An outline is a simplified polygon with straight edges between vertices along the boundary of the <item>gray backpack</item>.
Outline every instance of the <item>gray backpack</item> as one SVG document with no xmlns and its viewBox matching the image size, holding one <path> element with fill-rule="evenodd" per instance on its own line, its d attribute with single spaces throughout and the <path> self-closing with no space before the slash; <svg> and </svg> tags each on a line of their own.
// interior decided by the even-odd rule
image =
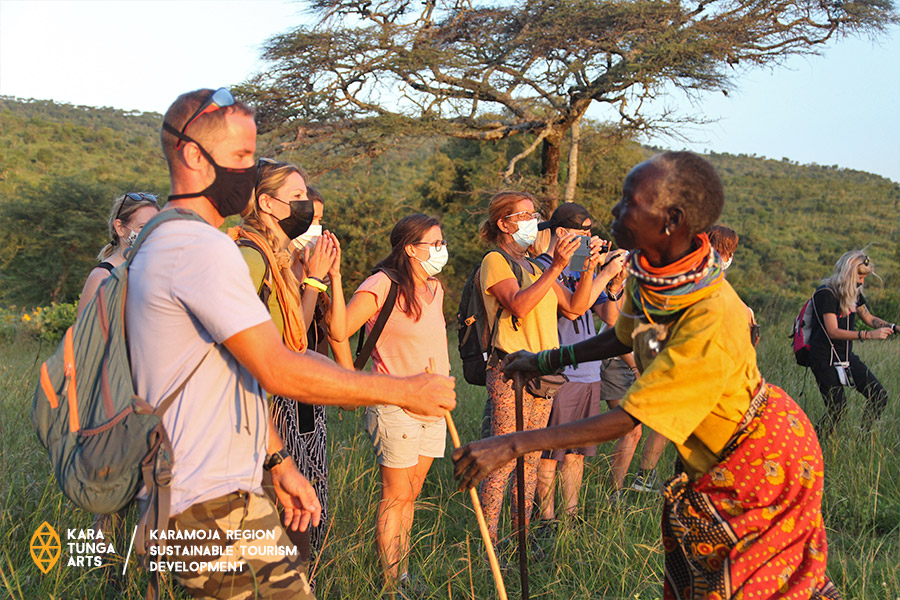
<svg viewBox="0 0 900 600">
<path fill-rule="evenodd" d="M 168 527 L 173 455 L 171 443 L 161 421 L 162 415 L 179 395 L 198 364 L 184 382 L 155 408 L 135 394 L 125 328 L 125 303 L 129 266 L 149 233 L 162 223 L 173 220 L 204 220 L 193 212 L 177 209 L 162 211 L 145 225 L 124 263 L 111 271 L 74 325 L 69 328 L 55 353 L 42 364 L 32 406 L 32 420 L 41 442 L 47 450 L 58 483 L 63 493 L 80 508 L 99 514 L 113 513 L 129 504 L 143 483 L 151 501 L 142 516 L 135 540 L 136 553 L 145 556 L 150 546 L 149 530 Z"/>
</svg>

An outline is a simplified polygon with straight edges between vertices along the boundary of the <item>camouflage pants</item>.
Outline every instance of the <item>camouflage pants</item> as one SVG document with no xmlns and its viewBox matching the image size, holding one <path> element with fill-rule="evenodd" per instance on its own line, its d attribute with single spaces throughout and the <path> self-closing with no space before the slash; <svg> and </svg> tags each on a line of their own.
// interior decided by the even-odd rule
<svg viewBox="0 0 900 600">
<path fill-rule="evenodd" d="M 275 506 L 264 496 L 240 491 L 196 504 L 169 520 L 169 537 L 191 537 L 190 531 L 197 532 L 196 538 L 204 537 L 213 539 L 169 539 L 165 542 L 168 554 L 159 560 L 169 564 L 164 570 L 173 572 L 177 581 L 195 598 L 212 598 L 234 600 L 315 600 L 307 579 L 306 568 L 280 523 Z"/>
</svg>

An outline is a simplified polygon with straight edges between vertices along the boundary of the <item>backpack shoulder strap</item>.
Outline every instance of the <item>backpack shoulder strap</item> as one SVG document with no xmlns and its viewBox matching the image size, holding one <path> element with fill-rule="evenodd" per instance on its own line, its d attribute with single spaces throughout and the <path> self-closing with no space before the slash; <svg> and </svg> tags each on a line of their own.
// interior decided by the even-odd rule
<svg viewBox="0 0 900 600">
<path fill-rule="evenodd" d="M 497 248 L 490 251 L 485 255 L 495 252 L 501 255 L 508 263 L 520 287 L 524 284 L 524 271 L 521 265 L 516 262 L 511 255 L 501 248 Z M 489 358 L 493 351 L 494 340 L 497 329 L 496 325 L 499 321 L 504 308 L 498 302 L 498 308 L 495 315 L 494 323 L 494 327 L 490 329 L 487 337 L 486 352 Z M 513 315 L 513 327 L 517 328 L 518 319 Z M 532 259 L 526 259 L 533 263 Z"/>
<path fill-rule="evenodd" d="M 175 220 L 191 220 L 206 223 L 204 219 L 194 212 L 186 209 L 178 208 L 166 209 L 161 211 L 149 221 L 145 224 L 132 247 L 126 251 L 125 270 L 129 267 L 135 255 L 151 232 L 163 223 Z"/>
<path fill-rule="evenodd" d="M 826 285 L 815 290 L 810 300 L 812 312 L 816 317 L 821 329 L 822 334 L 828 342 L 831 349 L 832 356 L 839 361 L 840 359 L 836 350 L 836 348 L 826 329 L 821 317 L 816 309 L 815 298 L 816 294 L 824 290 L 829 291 L 837 300 L 837 296 L 831 288 Z"/>
<path fill-rule="evenodd" d="M 258 252 L 262 258 L 265 269 L 264 275 L 257 289 L 257 294 L 268 310 L 269 305 L 268 302 L 272 291 L 271 278 L 271 271 L 269 262 L 264 251 L 260 246 L 250 239 L 241 237 L 235 240 L 236 246 L 251 248 Z"/>
<path fill-rule="evenodd" d="M 498 248 L 489 252 L 495 252 L 500 254 L 506 260 L 518 282 L 520 287 L 524 284 L 524 272 L 520 264 L 514 260 L 514 258 L 501 248 Z M 533 263 L 532 259 L 526 259 Z"/>
<path fill-rule="evenodd" d="M 364 326 L 360 330 L 354 367 L 357 370 L 361 370 L 365 365 L 372 353 L 376 343 L 388 319 L 395 308 L 399 287 L 397 282 L 389 276 L 391 282 L 389 290 L 384 303 L 378 317 L 375 322 L 368 338 L 366 339 Z"/>
</svg>

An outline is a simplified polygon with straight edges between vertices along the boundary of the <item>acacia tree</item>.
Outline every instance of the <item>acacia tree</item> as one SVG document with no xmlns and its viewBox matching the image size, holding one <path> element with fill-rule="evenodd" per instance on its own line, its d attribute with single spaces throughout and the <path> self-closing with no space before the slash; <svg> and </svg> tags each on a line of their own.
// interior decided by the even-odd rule
<svg viewBox="0 0 900 600">
<path fill-rule="evenodd" d="M 272 67 L 245 84 L 243 91 L 258 107 L 262 129 L 276 130 L 291 145 L 315 145 L 342 154 L 375 154 L 408 134 L 443 135 L 486 142 L 529 133 L 530 144 L 506 164 L 505 177 L 513 176 L 517 161 L 541 148 L 542 190 L 553 206 L 558 198 L 561 149 L 568 132 L 578 133 L 578 125 L 594 101 L 614 109 L 620 128 L 629 135 L 673 128 L 692 116 L 667 113 L 649 117 L 646 104 L 673 87 L 692 94 L 710 90 L 728 90 L 742 69 L 779 63 L 792 54 L 812 54 L 835 35 L 874 34 L 898 20 L 891 0 L 533 0 L 489 6 L 468 0 L 316 0 L 309 4 L 319 18 L 314 26 L 301 26 L 268 40 L 262 54 Z M 569 155 L 567 195 L 573 194 L 577 173 L 577 134 Z"/>
</svg>

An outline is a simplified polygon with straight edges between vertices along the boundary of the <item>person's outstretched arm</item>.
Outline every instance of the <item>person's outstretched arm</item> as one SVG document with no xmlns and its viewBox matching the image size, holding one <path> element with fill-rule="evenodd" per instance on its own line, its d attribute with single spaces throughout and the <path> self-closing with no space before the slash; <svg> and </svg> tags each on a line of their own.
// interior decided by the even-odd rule
<svg viewBox="0 0 900 600">
<path fill-rule="evenodd" d="M 857 313 L 861 319 L 865 324 L 873 329 L 873 331 L 863 333 L 863 339 L 870 337 L 873 339 L 885 339 L 890 335 L 896 332 L 896 325 L 888 322 L 871 314 L 864 303 L 857 308 Z"/>
<path fill-rule="evenodd" d="M 576 362 L 580 363 L 605 359 L 631 352 L 632 348 L 619 341 L 613 328 L 598 335 L 578 343 L 573 346 Z M 538 365 L 536 354 L 525 351 L 518 351 L 505 356 L 501 364 L 505 379 L 511 378 L 514 372 L 521 372 L 528 378 L 533 378 L 541 375 Z M 554 364 L 559 364 L 555 359 Z"/>
<path fill-rule="evenodd" d="M 226 339 L 224 345 L 239 362 L 247 368 L 267 392 L 311 404 L 367 406 L 377 404 L 392 404 L 421 415 L 439 417 L 455 407 L 454 378 L 425 373 L 408 377 L 399 377 L 371 373 L 363 374 L 342 368 L 326 357 L 313 352 L 301 354 L 292 351 L 285 347 L 274 324 L 269 320 L 244 330 Z"/>
<path fill-rule="evenodd" d="M 455 464 L 454 475 L 458 481 L 460 491 L 473 487 L 489 473 L 518 457 L 539 450 L 548 450 L 587 446 L 619 438 L 631 431 L 639 422 L 618 406 L 607 413 L 563 425 L 487 438 L 467 444 L 455 450 L 452 455 Z"/>
</svg>

